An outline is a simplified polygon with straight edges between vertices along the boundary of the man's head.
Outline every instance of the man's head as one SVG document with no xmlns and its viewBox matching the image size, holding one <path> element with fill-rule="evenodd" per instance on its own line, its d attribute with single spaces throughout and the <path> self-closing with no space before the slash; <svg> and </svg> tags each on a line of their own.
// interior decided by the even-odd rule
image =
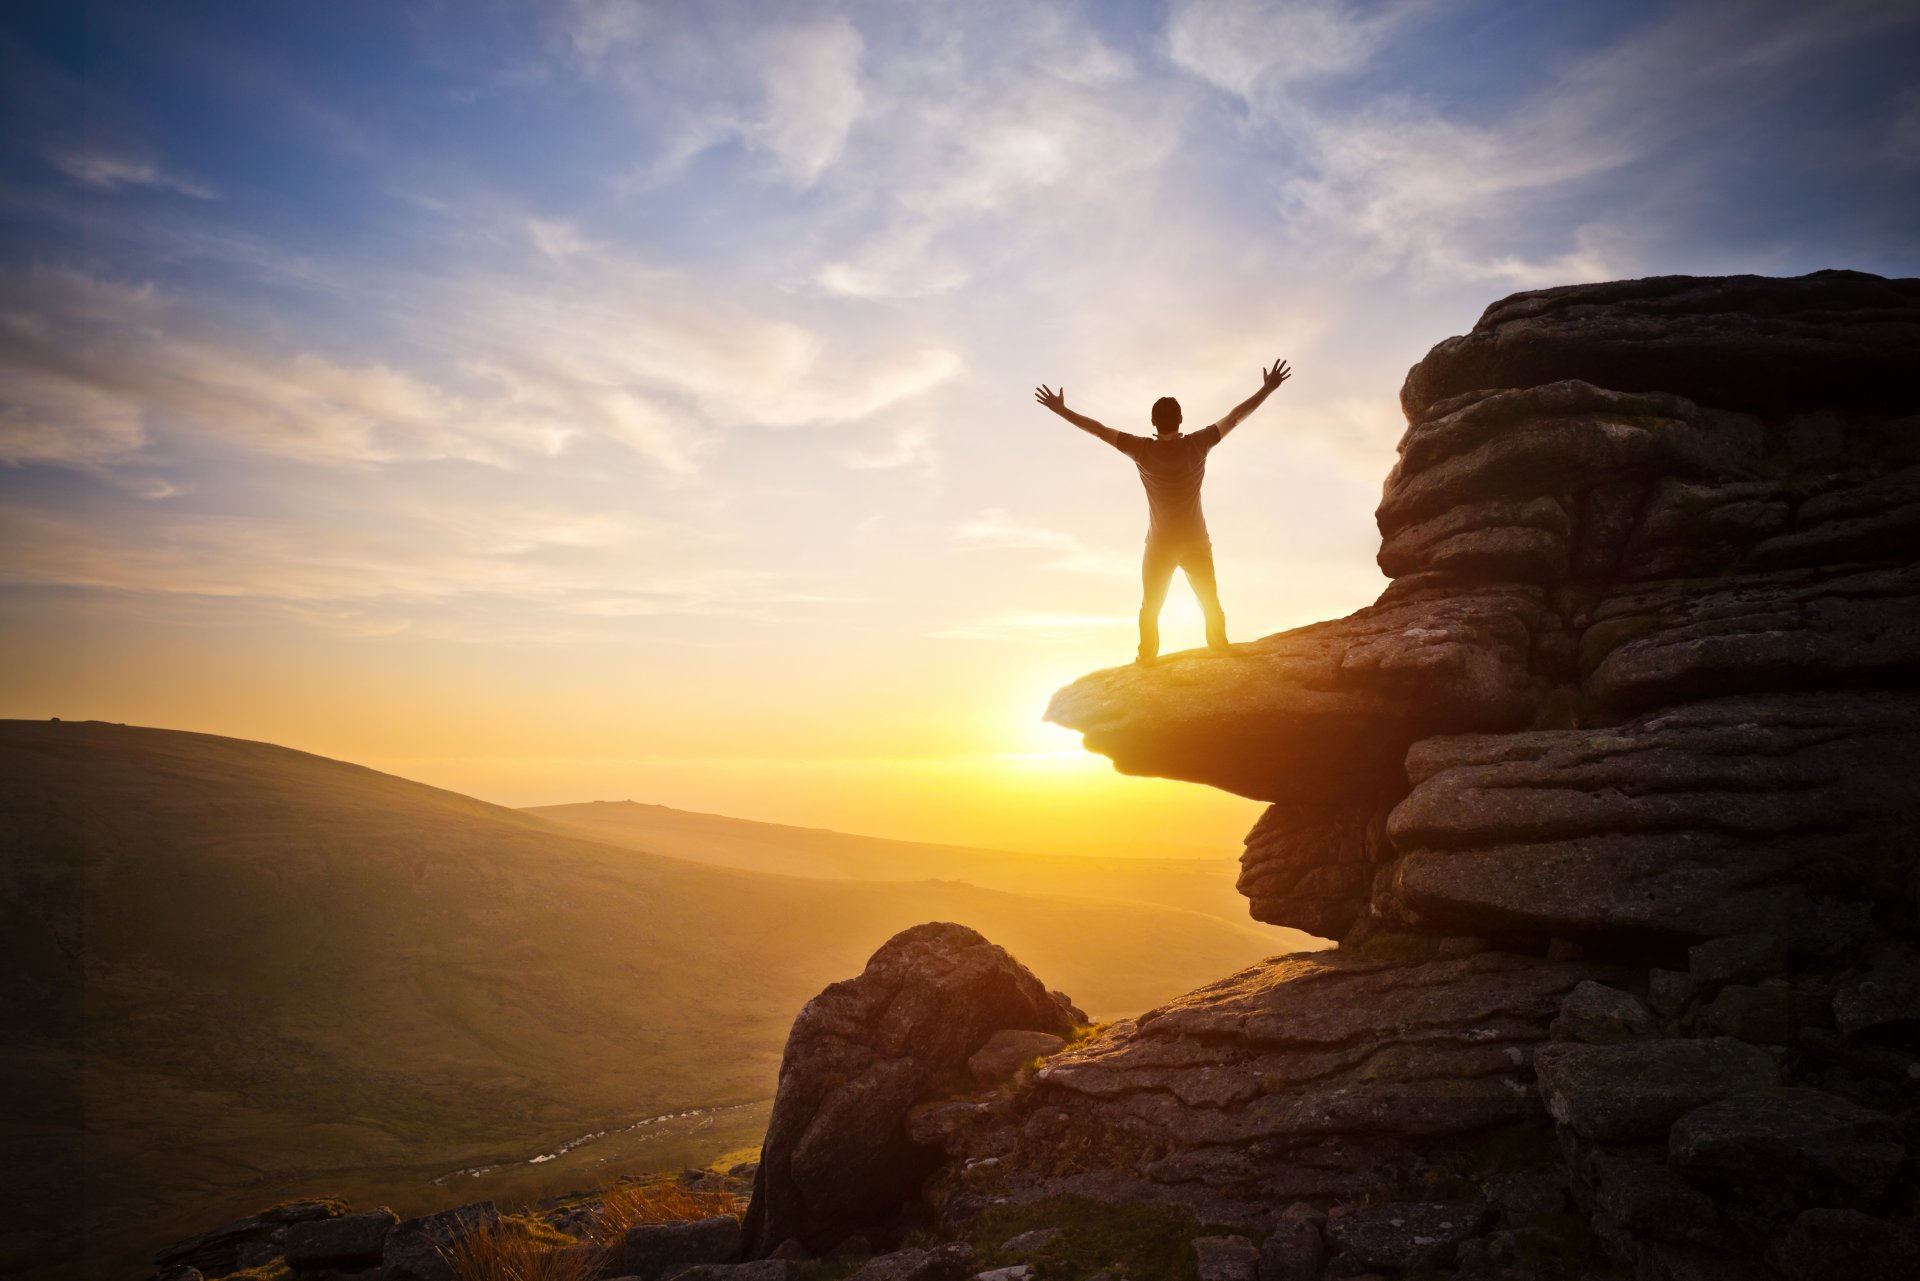
<svg viewBox="0 0 1920 1281">
<path fill-rule="evenodd" d="M 1151 420 L 1158 433 L 1164 435 L 1177 432 L 1182 422 L 1182 413 L 1180 405 L 1175 398 L 1169 396 L 1161 398 L 1154 403 L 1151 413 Z"/>
</svg>

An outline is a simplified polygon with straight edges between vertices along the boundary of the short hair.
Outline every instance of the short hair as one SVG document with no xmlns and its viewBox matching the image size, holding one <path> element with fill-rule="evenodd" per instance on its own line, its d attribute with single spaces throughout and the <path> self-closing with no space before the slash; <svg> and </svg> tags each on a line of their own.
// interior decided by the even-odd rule
<svg viewBox="0 0 1920 1281">
<path fill-rule="evenodd" d="M 1151 420 L 1156 429 L 1167 429 L 1176 428 L 1182 420 L 1181 409 L 1178 400 L 1168 395 L 1154 402 L 1151 413 Z"/>
</svg>

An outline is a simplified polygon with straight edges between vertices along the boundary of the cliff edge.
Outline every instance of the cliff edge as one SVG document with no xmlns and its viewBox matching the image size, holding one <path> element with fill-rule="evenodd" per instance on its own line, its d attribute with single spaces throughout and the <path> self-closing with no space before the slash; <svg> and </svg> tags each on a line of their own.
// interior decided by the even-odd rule
<svg viewBox="0 0 1920 1281">
<path fill-rule="evenodd" d="M 1920 282 L 1832 271 L 1792 279 L 1671 277 L 1527 292 L 1492 305 L 1470 334 L 1444 341 L 1409 372 L 1401 397 L 1410 422 L 1377 511 L 1380 568 L 1394 581 L 1373 607 L 1238 648 L 1228 661 L 1193 657 L 1093 674 L 1058 693 L 1047 713 L 1125 771 L 1194 780 L 1274 803 L 1248 837 L 1240 884 L 1257 918 L 1337 938 L 1406 927 L 1518 939 L 1616 939 L 1628 932 L 1695 941 L 1749 930 L 1775 933 L 1816 952 L 1870 936 L 1874 912 L 1910 922 L 1913 861 L 1903 856 L 1918 807 L 1920 550 Z"/>
</svg>

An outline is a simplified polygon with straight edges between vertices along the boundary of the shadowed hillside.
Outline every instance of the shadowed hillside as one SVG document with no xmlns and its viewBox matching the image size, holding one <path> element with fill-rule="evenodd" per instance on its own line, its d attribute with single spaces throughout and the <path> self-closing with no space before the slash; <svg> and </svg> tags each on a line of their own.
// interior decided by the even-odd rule
<svg viewBox="0 0 1920 1281">
<path fill-rule="evenodd" d="M 521 811 L 556 823 L 579 835 L 630 848 L 727 867 L 839 880 L 909 881 L 933 878 L 964 881 L 990 889 L 1121 899 L 1206 913 L 1237 923 L 1249 924 L 1246 900 L 1234 889 L 1229 860 L 1043 855 L 905 841 L 690 812 L 653 804 L 597 801 L 587 803 L 534 807 Z M 1296 931 L 1273 930 L 1274 948 L 1305 947 Z"/>
<path fill-rule="evenodd" d="M 3 1270 L 53 1255 L 88 1233 L 87 1274 L 117 1274 L 185 1224 L 216 1221 L 295 1193 L 335 1192 L 413 1210 L 456 1201 L 475 1184 L 441 1190 L 428 1179 L 461 1167 L 524 1161 L 580 1134 L 674 1110 L 766 1100 L 793 1011 L 825 983 L 856 972 L 885 938 L 914 922 L 953 919 L 991 933 L 1100 1016 L 1137 1010 L 1276 949 L 1265 934 L 1206 915 L 1114 901 L 1036 897 L 939 882 L 876 884 L 781 877 L 696 864 L 569 836 L 545 820 L 347 764 L 260 743 L 117 725 L 0 721 L 0 935 L 9 973 L 7 1093 L 33 1105 L 12 1124 L 8 1168 L 29 1172 L 6 1196 L 31 1233 L 13 1232 Z M 583 1182 L 579 1163 L 526 1167 L 510 1191 L 525 1196 Z"/>
</svg>

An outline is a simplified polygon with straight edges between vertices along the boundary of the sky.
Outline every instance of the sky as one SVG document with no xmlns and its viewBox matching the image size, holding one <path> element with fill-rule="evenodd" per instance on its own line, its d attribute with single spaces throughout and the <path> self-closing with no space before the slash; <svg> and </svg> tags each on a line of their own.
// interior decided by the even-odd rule
<svg viewBox="0 0 1920 1281">
<path fill-rule="evenodd" d="M 1063 386 L 1073 409 L 1140 433 L 1156 396 L 1176 394 L 1197 427 L 1244 399 L 1278 356 L 1296 375 L 1211 458 L 1205 500 L 1231 633 L 1244 640 L 1355 610 L 1380 591 L 1372 511 L 1403 425 L 1395 398 L 1406 368 L 1500 297 L 1529 288 L 1666 273 L 1920 272 L 1920 10 L 1902 0 L 1496 3 L 1491 0 L 859 3 L 12 3 L 0 22 L 0 715 L 122 721 L 277 741 L 514 805 L 625 798 L 841 830 L 1019 848 L 1234 855 L 1259 806 L 1197 786 L 1123 778 L 1039 717 L 1053 688 L 1131 657 L 1145 503 L 1129 461 L 1033 404 L 1035 384 Z M 1176 582 L 1164 627 L 1168 650 L 1201 644 L 1199 613 Z"/>
</svg>

